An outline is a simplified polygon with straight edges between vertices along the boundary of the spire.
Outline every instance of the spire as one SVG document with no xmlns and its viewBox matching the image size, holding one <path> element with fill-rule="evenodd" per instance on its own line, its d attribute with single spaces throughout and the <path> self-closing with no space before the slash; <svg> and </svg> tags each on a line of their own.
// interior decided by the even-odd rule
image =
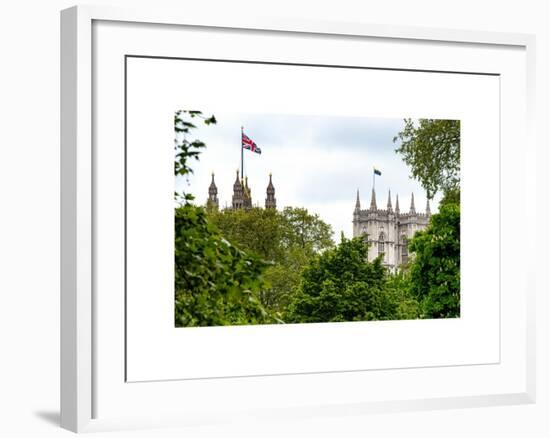
<svg viewBox="0 0 550 438">
<path fill-rule="evenodd" d="M 426 207 L 426 215 L 429 216 L 431 215 L 430 204 L 429 202 L 429 198 L 427 198 Z"/>
<path fill-rule="evenodd" d="M 391 194 L 391 190 L 388 190 L 388 195 L 387 208 L 388 212 L 392 212 Z"/>
<path fill-rule="evenodd" d="M 269 182 L 266 191 L 265 208 L 276 208 L 275 188 L 274 187 L 272 181 L 272 175 L 270 172 L 269 177 Z"/>
<path fill-rule="evenodd" d="M 376 199 L 376 197 L 375 192 L 373 187 L 371 197 L 370 210 L 377 210 Z"/>
<path fill-rule="evenodd" d="M 239 172 L 237 169 L 236 174 L 236 179 L 233 186 L 232 208 L 234 209 L 238 209 L 243 207 L 243 186 L 239 178 Z"/>
<path fill-rule="evenodd" d="M 360 204 L 359 189 L 357 189 L 356 202 L 355 207 L 355 211 L 359 211 L 361 207 Z"/>
<path fill-rule="evenodd" d="M 395 213 L 398 214 L 400 213 L 399 202 L 399 198 L 397 193 L 396 198 L 396 202 Z"/>
<path fill-rule="evenodd" d="M 210 205 L 215 207 L 216 209 L 219 208 L 219 201 L 217 196 L 218 192 L 218 190 L 214 180 L 214 172 L 212 172 L 212 178 L 211 183 L 208 190 L 208 196 L 207 205 Z"/>
<path fill-rule="evenodd" d="M 414 193 L 411 193 L 411 199 L 410 210 L 410 214 L 416 214 L 415 206 L 414 201 Z"/>
<path fill-rule="evenodd" d="M 215 175 L 213 171 L 211 175 L 212 176 L 211 183 L 209 187 L 209 194 L 213 194 L 216 195 L 217 193 L 217 187 L 215 183 L 215 178 L 214 180 Z"/>
</svg>

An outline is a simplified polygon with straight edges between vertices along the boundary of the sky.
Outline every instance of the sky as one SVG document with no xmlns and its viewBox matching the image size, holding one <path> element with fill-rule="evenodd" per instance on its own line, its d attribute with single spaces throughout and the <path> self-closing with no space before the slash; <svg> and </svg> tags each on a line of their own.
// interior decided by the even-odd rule
<svg viewBox="0 0 550 438">
<path fill-rule="evenodd" d="M 240 144 L 241 128 L 263 150 L 261 155 L 244 150 L 244 172 L 251 188 L 253 204 L 264 206 L 270 171 L 275 189 L 278 209 L 288 206 L 303 207 L 316 214 L 332 226 L 336 241 L 342 231 L 346 237 L 352 237 L 352 217 L 358 188 L 362 209 L 369 208 L 373 183 L 373 165 L 383 174 L 375 177 L 377 208 L 386 208 L 389 189 L 393 207 L 398 193 L 401 212 L 408 212 L 412 193 L 414 193 L 416 212 L 425 212 L 426 194 L 418 182 L 410 178 L 409 168 L 395 151 L 397 146 L 392 139 L 403 128 L 403 119 L 391 119 L 356 117 L 281 114 L 237 113 L 223 113 L 202 109 L 204 115 L 214 114 L 219 123 L 208 126 L 198 122 L 198 128 L 191 133 L 189 139 L 198 138 L 207 144 L 199 160 L 190 163 L 194 173 L 188 179 L 176 177 L 176 190 L 194 194 L 196 204 L 205 204 L 212 175 L 214 171 L 220 207 L 230 206 L 236 172 L 240 167 Z M 430 203 L 432 213 L 436 212 L 440 196 Z"/>
</svg>

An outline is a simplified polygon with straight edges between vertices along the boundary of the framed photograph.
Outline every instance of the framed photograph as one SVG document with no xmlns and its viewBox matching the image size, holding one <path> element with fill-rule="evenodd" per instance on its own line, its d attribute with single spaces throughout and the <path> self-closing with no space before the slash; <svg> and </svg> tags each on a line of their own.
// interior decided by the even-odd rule
<svg viewBox="0 0 550 438">
<path fill-rule="evenodd" d="M 62 121 L 61 424 L 69 430 L 83 431 L 217 423 L 253 415 L 259 419 L 505 404 L 534 403 L 534 291 L 531 259 L 535 243 L 535 147 L 532 136 L 534 38 L 522 35 L 349 24 L 208 17 L 76 6 L 62 12 Z"/>
</svg>

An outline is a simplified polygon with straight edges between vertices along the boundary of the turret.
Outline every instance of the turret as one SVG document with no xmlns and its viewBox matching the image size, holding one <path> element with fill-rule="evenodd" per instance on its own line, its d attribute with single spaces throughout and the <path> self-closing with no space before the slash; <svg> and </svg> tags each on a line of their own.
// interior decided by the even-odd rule
<svg viewBox="0 0 550 438">
<path fill-rule="evenodd" d="M 265 208 L 276 208 L 275 188 L 274 187 L 272 181 L 272 175 L 270 172 L 269 177 L 269 182 L 266 191 Z"/>
<path fill-rule="evenodd" d="M 408 213 L 412 214 L 416 214 L 415 206 L 414 201 L 414 193 L 411 193 L 411 197 L 410 212 Z"/>
<path fill-rule="evenodd" d="M 214 180 L 214 173 L 212 173 L 212 178 L 211 183 L 208 190 L 208 195 L 207 206 L 209 206 L 213 207 L 217 209 L 219 208 L 219 200 L 217 196 L 218 192 L 218 190 Z"/>
<path fill-rule="evenodd" d="M 359 189 L 357 189 L 356 201 L 355 206 L 354 212 L 357 213 L 359 212 L 361 207 L 360 204 Z"/>
<path fill-rule="evenodd" d="M 392 210 L 391 195 L 391 190 L 388 190 L 388 194 L 387 209 L 388 212 L 392 212 L 393 208 Z"/>
<path fill-rule="evenodd" d="M 398 193 L 396 196 L 396 203 L 395 212 L 398 216 L 400 213 L 399 200 Z"/>
<path fill-rule="evenodd" d="M 243 207 L 243 186 L 239 178 L 239 172 L 237 169 L 236 174 L 236 179 L 233 186 L 232 208 L 234 209 L 238 209 Z"/>
<path fill-rule="evenodd" d="M 371 197 L 370 210 L 375 211 L 377 210 L 376 197 L 375 192 L 373 187 Z"/>
</svg>

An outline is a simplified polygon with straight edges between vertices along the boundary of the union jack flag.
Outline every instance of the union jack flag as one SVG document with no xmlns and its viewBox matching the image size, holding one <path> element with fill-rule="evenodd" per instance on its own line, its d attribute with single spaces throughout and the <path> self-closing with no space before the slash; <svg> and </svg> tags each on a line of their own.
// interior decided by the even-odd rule
<svg viewBox="0 0 550 438">
<path fill-rule="evenodd" d="M 261 149 L 257 146 L 255 142 L 253 141 L 243 132 L 242 135 L 242 145 L 243 149 L 246 149 L 256 153 L 261 154 Z"/>
</svg>

